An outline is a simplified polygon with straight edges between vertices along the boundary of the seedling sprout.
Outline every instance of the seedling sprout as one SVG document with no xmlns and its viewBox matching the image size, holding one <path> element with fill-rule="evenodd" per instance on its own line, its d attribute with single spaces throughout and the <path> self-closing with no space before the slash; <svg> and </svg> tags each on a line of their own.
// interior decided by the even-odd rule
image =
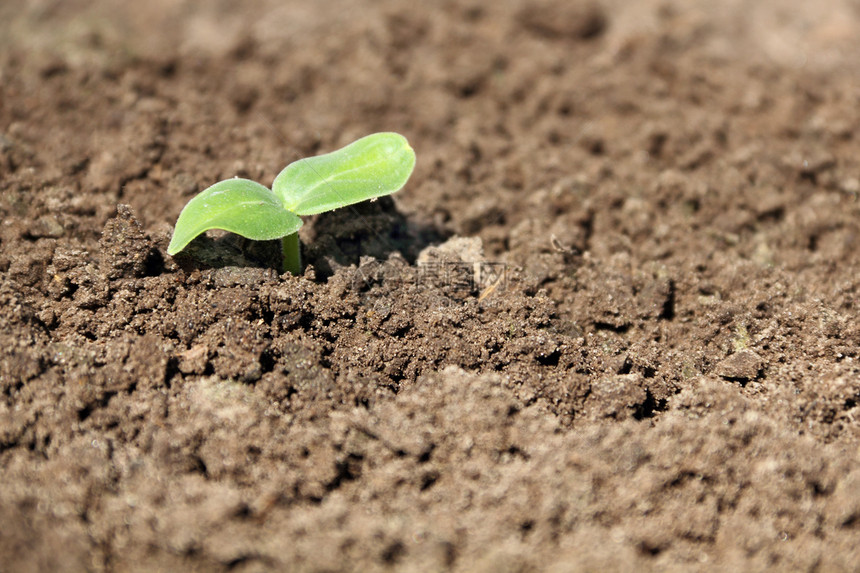
<svg viewBox="0 0 860 573">
<path fill-rule="evenodd" d="M 211 229 L 225 230 L 253 240 L 282 239 L 283 270 L 299 275 L 302 269 L 298 231 L 303 223 L 300 216 L 312 215 L 392 194 L 403 187 L 412 173 L 415 163 L 415 154 L 404 137 L 396 133 L 386 132 L 366 136 L 334 152 L 299 160 L 285 167 L 276 177 L 271 190 L 254 181 L 238 178 L 227 179 L 214 184 L 191 199 L 181 211 L 167 253 L 172 256 L 184 249 L 195 237 Z"/>
</svg>

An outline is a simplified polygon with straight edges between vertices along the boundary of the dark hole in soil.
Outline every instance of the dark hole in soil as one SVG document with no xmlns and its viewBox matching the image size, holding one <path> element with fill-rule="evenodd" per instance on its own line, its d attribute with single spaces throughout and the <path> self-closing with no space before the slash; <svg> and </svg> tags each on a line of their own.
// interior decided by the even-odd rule
<svg viewBox="0 0 860 573">
<path fill-rule="evenodd" d="M 383 561 L 388 564 L 396 564 L 406 552 L 406 546 L 399 540 L 393 542 L 386 547 L 381 556 Z"/>
<path fill-rule="evenodd" d="M 260 365 L 261 373 L 265 373 L 272 372 L 277 362 L 272 349 L 266 349 L 261 353 L 259 361 Z"/>
<path fill-rule="evenodd" d="M 419 456 L 417 461 L 420 463 L 425 463 L 429 461 L 433 452 L 435 448 L 435 444 L 430 444 Z"/>
<path fill-rule="evenodd" d="M 842 521 L 840 525 L 842 528 L 851 529 L 855 528 L 860 522 L 860 516 L 856 513 L 852 513 L 846 518 Z"/>
<path fill-rule="evenodd" d="M 667 296 L 658 318 L 665 320 L 672 320 L 675 316 L 675 308 L 676 290 L 674 281 L 670 281 Z"/>
<path fill-rule="evenodd" d="M 524 538 L 533 530 L 535 523 L 533 520 L 529 519 L 522 522 L 519 528 Z"/>
<path fill-rule="evenodd" d="M 208 477 L 208 468 L 205 462 L 201 457 L 197 455 L 192 455 L 191 459 L 193 466 L 191 469 L 192 472 L 196 472 Z"/>
<path fill-rule="evenodd" d="M 605 330 L 621 334 L 625 333 L 629 330 L 631 325 L 629 323 L 621 324 L 613 324 L 599 321 L 594 323 L 595 330 Z"/>
<path fill-rule="evenodd" d="M 349 454 L 347 458 L 336 463 L 336 475 L 325 487 L 328 492 L 336 490 L 349 481 L 353 481 L 360 476 L 360 465 L 363 460 L 363 456 L 356 454 Z"/>
<path fill-rule="evenodd" d="M 639 542 L 638 548 L 641 553 L 648 556 L 653 557 L 657 556 L 665 549 L 662 545 L 648 541 L 643 541 Z"/>
<path fill-rule="evenodd" d="M 561 353 L 559 350 L 556 350 L 551 353 L 547 355 L 538 355 L 536 358 L 538 362 L 542 365 L 547 366 L 558 366 Z"/>
<path fill-rule="evenodd" d="M 634 419 L 641 420 L 654 417 L 658 413 L 666 411 L 667 407 L 667 400 L 665 399 L 656 400 L 653 394 L 648 390 L 646 390 L 646 397 L 645 401 L 638 405 L 633 415 Z"/>
<path fill-rule="evenodd" d="M 420 487 L 420 491 L 425 491 L 433 486 L 437 481 L 439 477 L 438 472 L 428 472 L 422 476 L 421 481 Z"/>
</svg>

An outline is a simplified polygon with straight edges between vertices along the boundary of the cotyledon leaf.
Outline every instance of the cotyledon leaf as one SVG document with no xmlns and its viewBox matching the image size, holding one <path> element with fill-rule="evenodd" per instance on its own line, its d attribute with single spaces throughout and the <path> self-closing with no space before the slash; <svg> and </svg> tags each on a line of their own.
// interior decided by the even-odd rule
<svg viewBox="0 0 860 573">
<path fill-rule="evenodd" d="M 390 132 L 383 132 L 364 137 L 334 152 L 299 160 L 289 165 L 274 179 L 273 190 L 283 203 L 286 209 L 298 215 L 313 215 L 374 198 L 391 194 L 404 186 L 415 166 L 415 153 L 402 135 Z"/>
<path fill-rule="evenodd" d="M 168 255 L 174 255 L 183 249 L 193 239 L 207 230 L 220 229 L 235 233 L 253 240 L 269 240 L 279 238 L 296 232 L 302 225 L 302 221 L 296 214 L 289 212 L 271 190 L 260 184 L 247 179 L 233 178 L 216 183 L 203 191 L 188 202 L 181 212 L 176 224 L 174 234 L 167 249 Z"/>
</svg>

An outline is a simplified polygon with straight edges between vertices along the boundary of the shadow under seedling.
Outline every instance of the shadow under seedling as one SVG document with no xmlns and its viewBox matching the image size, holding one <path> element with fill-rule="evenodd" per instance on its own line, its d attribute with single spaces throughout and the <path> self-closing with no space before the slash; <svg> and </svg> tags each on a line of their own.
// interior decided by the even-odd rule
<svg viewBox="0 0 860 573">
<path fill-rule="evenodd" d="M 387 132 L 366 136 L 334 152 L 297 161 L 284 168 L 275 179 L 271 190 L 254 181 L 237 178 L 221 181 L 207 188 L 189 201 L 180 213 L 167 253 L 172 256 L 184 249 L 194 238 L 208 230 L 221 229 L 255 240 L 282 239 L 283 270 L 299 275 L 302 269 L 298 231 L 303 224 L 301 216 L 318 214 L 371 199 L 389 195 L 401 189 L 410 177 L 415 165 L 415 154 L 405 138 L 399 134 Z"/>
</svg>

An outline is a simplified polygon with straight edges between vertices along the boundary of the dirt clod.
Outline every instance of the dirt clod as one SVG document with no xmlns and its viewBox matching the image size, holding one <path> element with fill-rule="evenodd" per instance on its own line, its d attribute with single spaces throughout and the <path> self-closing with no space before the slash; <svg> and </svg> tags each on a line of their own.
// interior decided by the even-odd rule
<svg viewBox="0 0 860 573">
<path fill-rule="evenodd" d="M 715 369 L 715 373 L 723 378 L 742 380 L 750 380 L 756 378 L 759 374 L 763 365 L 762 358 L 752 350 L 744 349 L 734 353 L 719 363 Z"/>
</svg>

